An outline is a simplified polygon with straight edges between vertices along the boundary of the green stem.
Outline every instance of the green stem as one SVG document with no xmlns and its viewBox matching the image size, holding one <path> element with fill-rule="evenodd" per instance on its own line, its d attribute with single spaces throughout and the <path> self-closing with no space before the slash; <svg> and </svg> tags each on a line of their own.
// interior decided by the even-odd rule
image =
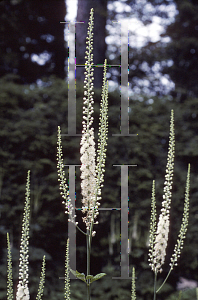
<svg viewBox="0 0 198 300">
<path fill-rule="evenodd" d="M 167 280 L 172 270 L 172 268 L 170 268 L 169 272 L 166 277 L 164 281 L 161 286 L 160 286 L 156 292 L 157 294 L 163 286 Z"/>
<path fill-rule="evenodd" d="M 86 233 L 77 226 L 79 225 L 76 225 L 76 228 L 85 235 L 87 236 L 87 233 Z"/>
<path fill-rule="evenodd" d="M 90 275 L 90 259 L 91 245 L 90 232 L 87 228 L 87 234 L 86 238 L 87 242 L 87 276 Z M 87 279 L 87 300 L 91 300 L 90 293 L 90 279 Z"/>
<path fill-rule="evenodd" d="M 157 272 L 155 272 L 154 283 L 154 296 L 153 300 L 156 300 L 156 290 L 157 276 Z"/>
</svg>

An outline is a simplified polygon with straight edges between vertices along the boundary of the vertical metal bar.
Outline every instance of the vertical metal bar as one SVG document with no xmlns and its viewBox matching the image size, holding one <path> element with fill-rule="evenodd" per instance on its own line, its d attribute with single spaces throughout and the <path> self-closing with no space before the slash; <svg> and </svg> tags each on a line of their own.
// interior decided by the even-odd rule
<svg viewBox="0 0 198 300">
<path fill-rule="evenodd" d="M 69 249 L 70 265 L 71 269 L 76 270 L 76 229 L 75 225 L 71 222 L 68 222 L 68 235 L 70 243 L 69 244 Z M 75 211 L 75 202 L 76 198 L 75 193 L 75 165 L 69 165 L 69 194 L 71 199 L 71 203 L 74 208 L 74 213 Z M 70 279 L 76 279 L 74 275 L 70 272 Z"/>
</svg>

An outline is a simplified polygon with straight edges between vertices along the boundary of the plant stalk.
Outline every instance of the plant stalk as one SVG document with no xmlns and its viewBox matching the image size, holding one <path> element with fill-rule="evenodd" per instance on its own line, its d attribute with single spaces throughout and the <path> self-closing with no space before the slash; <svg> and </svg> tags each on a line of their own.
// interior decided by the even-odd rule
<svg viewBox="0 0 198 300">
<path fill-rule="evenodd" d="M 160 286 L 156 292 L 157 294 L 166 282 L 172 270 L 172 267 L 169 271 L 169 272 L 166 277 L 164 281 L 161 286 Z"/>
<path fill-rule="evenodd" d="M 153 300 L 156 300 L 156 290 L 157 276 L 157 272 L 155 272 L 154 283 L 154 296 Z"/>
<path fill-rule="evenodd" d="M 86 238 L 87 242 L 87 276 L 90 275 L 90 260 L 91 244 L 90 232 L 87 228 L 87 234 Z M 87 300 L 91 300 L 90 291 L 90 279 L 85 280 L 87 281 Z"/>
</svg>

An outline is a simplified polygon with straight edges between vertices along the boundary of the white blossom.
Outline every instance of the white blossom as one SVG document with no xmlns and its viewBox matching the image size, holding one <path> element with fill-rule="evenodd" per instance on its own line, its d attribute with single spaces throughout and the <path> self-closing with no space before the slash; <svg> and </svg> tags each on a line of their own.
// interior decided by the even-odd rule
<svg viewBox="0 0 198 300">
<path fill-rule="evenodd" d="M 71 203 L 71 200 L 69 196 L 69 192 L 68 187 L 66 181 L 64 168 L 63 157 L 61 139 L 61 130 L 59 125 L 58 127 L 58 137 L 57 146 L 58 144 L 57 151 L 57 158 L 58 180 L 60 183 L 60 188 L 59 186 L 61 196 L 64 200 L 61 202 L 65 205 L 66 211 L 65 209 L 65 213 L 69 215 L 69 217 L 68 221 L 72 222 L 76 225 L 79 223 L 75 222 L 75 218 L 76 216 L 74 212 L 74 208 Z"/>
<path fill-rule="evenodd" d="M 29 228 L 30 208 L 30 171 L 28 171 L 26 189 L 26 197 L 24 211 L 22 225 L 22 233 L 20 249 L 19 268 L 19 282 L 17 288 L 16 300 L 29 300 L 28 278 L 28 266 L 29 262 L 28 260 L 29 254 L 28 256 L 29 236 Z"/>
<path fill-rule="evenodd" d="M 101 192 L 101 190 L 104 174 L 104 170 L 106 154 L 106 146 L 108 122 L 107 121 L 107 114 L 108 84 L 106 81 L 106 59 L 104 65 L 103 83 L 102 92 L 102 97 L 100 111 L 99 136 L 98 141 L 97 160 L 96 157 L 96 150 L 94 138 L 94 130 L 92 126 L 93 120 L 92 114 L 94 110 L 93 107 L 93 82 L 93 56 L 92 52 L 93 48 L 93 11 L 91 8 L 87 40 L 86 55 L 84 88 L 85 88 L 83 101 L 83 120 L 82 124 L 83 126 L 80 152 L 81 156 L 80 158 L 81 162 L 81 178 L 82 208 L 82 212 L 87 214 L 83 219 L 86 224 L 87 230 L 91 230 L 93 237 L 96 233 L 92 231 L 93 223 L 98 224 L 94 220 L 97 216 L 99 214 L 98 209 Z"/>
<path fill-rule="evenodd" d="M 28 300 L 30 299 L 29 290 L 26 283 L 25 286 L 22 286 L 20 282 L 17 286 L 17 289 L 16 300 Z"/>
<path fill-rule="evenodd" d="M 152 233 L 155 237 L 152 245 L 151 243 L 150 258 L 149 260 L 151 268 L 155 273 L 162 272 L 162 265 L 164 264 L 168 239 L 169 229 L 169 220 L 171 201 L 172 192 L 171 191 L 172 187 L 172 183 L 174 163 L 175 146 L 174 123 L 174 114 L 172 109 L 171 113 L 170 132 L 169 145 L 167 162 L 165 179 L 164 186 L 164 192 L 162 205 L 161 212 L 157 226 L 157 231 Z"/>
<path fill-rule="evenodd" d="M 93 9 L 91 9 L 86 41 L 85 72 L 83 106 L 82 136 L 80 145 L 81 175 L 82 212 L 86 215 L 82 218 L 86 225 L 86 228 L 89 232 L 91 236 L 95 236 L 95 231 L 93 231 L 93 224 L 97 224 L 99 221 L 94 221 L 99 213 L 98 210 L 100 203 L 98 202 L 101 198 L 101 193 L 102 183 L 104 180 L 105 164 L 107 140 L 108 124 L 107 118 L 108 104 L 108 83 L 106 79 L 106 59 L 104 65 L 104 69 L 101 104 L 100 111 L 97 157 L 96 156 L 96 148 L 94 138 L 93 117 L 92 115 L 94 111 L 93 106 L 94 102 L 93 97 L 93 81 L 94 79 L 93 56 L 92 52 L 93 48 Z M 76 215 L 74 215 L 73 208 L 69 194 L 68 187 L 66 183 L 62 154 L 61 138 L 60 127 L 58 127 L 58 144 L 57 151 L 58 149 L 57 158 L 58 162 L 57 165 L 60 184 L 61 196 L 63 197 L 66 208 L 65 212 L 69 214 L 69 221 L 73 222 L 76 225 L 75 219 Z M 76 227 L 82 231 L 78 226 Z"/>
<path fill-rule="evenodd" d="M 189 213 L 189 201 L 190 183 L 190 163 L 188 166 L 188 170 L 186 184 L 185 198 L 184 205 L 184 209 L 181 227 L 180 226 L 180 231 L 178 237 L 177 242 L 175 245 L 174 252 L 171 258 L 171 261 L 170 266 L 172 270 L 175 264 L 176 265 L 177 265 L 177 261 L 180 256 L 181 252 L 182 248 L 183 250 L 184 238 L 185 240 L 188 225 Z"/>
<path fill-rule="evenodd" d="M 96 217 L 96 210 L 94 215 L 93 217 L 93 212 L 95 204 L 96 181 L 95 158 L 96 154 L 95 151 L 95 146 L 93 129 L 92 127 L 89 131 L 84 133 L 81 140 L 81 147 L 80 151 L 81 155 L 80 159 L 81 161 L 81 192 L 83 197 L 82 200 L 82 213 L 86 213 L 86 217 L 83 217 L 83 220 L 86 224 L 87 229 L 89 229 L 94 217 Z"/>
</svg>

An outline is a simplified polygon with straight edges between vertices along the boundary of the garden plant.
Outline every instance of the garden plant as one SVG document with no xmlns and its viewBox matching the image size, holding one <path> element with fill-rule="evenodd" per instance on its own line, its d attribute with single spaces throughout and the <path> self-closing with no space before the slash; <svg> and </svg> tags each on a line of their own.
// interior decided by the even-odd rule
<svg viewBox="0 0 198 300">
<path fill-rule="evenodd" d="M 100 109 L 99 129 L 97 151 L 94 140 L 93 117 L 93 81 L 94 77 L 93 72 L 93 28 L 94 24 L 93 9 L 91 9 L 86 41 L 87 49 L 85 56 L 86 61 L 85 66 L 85 73 L 83 107 L 82 136 L 80 145 L 81 165 L 81 185 L 83 221 L 86 225 L 86 232 L 79 228 L 74 209 L 72 206 L 64 170 L 63 158 L 61 140 L 61 130 L 58 126 L 57 158 L 58 180 L 65 211 L 68 215 L 68 221 L 74 223 L 77 229 L 86 236 L 87 256 L 87 266 L 86 275 L 70 268 L 69 263 L 69 239 L 67 239 L 65 269 L 65 291 L 64 295 L 65 299 L 72 299 L 70 289 L 70 271 L 79 279 L 85 282 L 87 290 L 87 300 L 91 299 L 90 284 L 106 275 L 105 273 L 100 273 L 96 275 L 90 275 L 90 260 L 92 239 L 96 234 L 94 227 L 98 222 L 96 219 L 99 213 L 98 208 L 100 204 L 101 196 L 101 190 L 103 186 L 105 169 L 106 151 L 108 135 L 108 83 L 106 76 L 107 61 L 105 60 L 104 65 L 103 82 Z M 182 250 L 188 225 L 189 211 L 190 173 L 190 163 L 188 167 L 185 194 L 183 216 L 181 226 L 170 263 L 170 269 L 163 283 L 158 287 L 157 279 L 165 260 L 167 246 L 169 235 L 169 221 L 171 204 L 175 148 L 174 119 L 174 111 L 171 110 L 169 145 L 161 212 L 157 221 L 155 190 L 155 181 L 153 181 L 152 190 L 151 213 L 149 247 L 149 263 L 154 275 L 154 281 L 153 300 L 157 300 L 157 294 L 161 289 L 175 266 L 177 266 L 177 262 Z M 19 282 L 17 286 L 16 300 L 26 300 L 30 299 L 28 283 L 28 256 L 29 234 L 30 198 L 30 171 L 28 171 L 27 178 L 25 204 L 22 225 L 22 231 L 19 264 Z M 11 248 L 9 239 L 9 235 L 7 232 L 8 263 L 7 274 L 7 299 L 10 300 L 14 299 L 13 290 L 12 267 Z M 37 300 L 42 299 L 44 289 L 45 277 L 45 255 L 43 258 L 40 281 L 38 289 Z M 132 269 L 131 299 L 136 300 L 135 268 Z M 181 299 L 181 292 L 178 299 Z"/>
</svg>

